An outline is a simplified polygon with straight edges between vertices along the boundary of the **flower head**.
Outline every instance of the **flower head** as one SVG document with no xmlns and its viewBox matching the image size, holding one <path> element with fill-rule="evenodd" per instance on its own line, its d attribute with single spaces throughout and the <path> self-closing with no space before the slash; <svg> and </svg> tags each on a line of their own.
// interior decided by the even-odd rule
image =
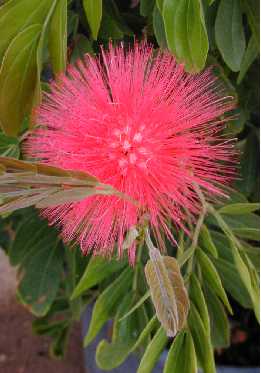
<svg viewBox="0 0 261 373">
<path fill-rule="evenodd" d="M 182 228 L 187 211 L 193 215 L 199 214 L 201 207 L 194 185 L 198 185 L 207 196 L 222 194 L 221 185 L 230 181 L 234 170 L 229 164 L 233 155 L 232 144 L 224 139 L 221 134 L 224 124 L 223 114 L 233 107 L 231 99 L 225 96 L 222 86 L 210 70 L 194 75 L 185 72 L 183 66 L 176 63 L 174 58 L 167 52 L 159 52 L 156 56 L 151 46 L 141 43 L 126 51 L 122 46 L 110 47 L 108 52 L 102 51 L 100 58 L 87 56 L 75 66 L 69 67 L 67 73 L 51 84 L 51 93 L 46 94 L 44 101 L 36 111 L 36 119 L 39 126 L 27 142 L 26 150 L 27 154 L 51 165 L 88 172 L 139 202 L 139 207 L 116 196 L 93 196 L 79 202 L 49 208 L 42 211 L 51 223 L 61 225 L 64 240 L 77 239 L 84 253 L 92 250 L 96 253 L 106 255 L 111 254 L 116 246 L 120 255 L 124 247 L 123 243 L 128 231 L 138 224 L 145 212 L 149 217 L 150 224 L 161 246 L 161 233 L 165 232 L 168 237 L 172 237 L 169 227 L 170 220 Z M 130 262 L 134 262 L 135 254 L 135 243 L 131 244 L 129 251 Z"/>
</svg>

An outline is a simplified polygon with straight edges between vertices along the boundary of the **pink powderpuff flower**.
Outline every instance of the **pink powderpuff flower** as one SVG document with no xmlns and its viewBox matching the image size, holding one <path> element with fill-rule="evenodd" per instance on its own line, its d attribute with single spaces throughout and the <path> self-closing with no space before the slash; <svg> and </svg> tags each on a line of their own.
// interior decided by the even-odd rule
<svg viewBox="0 0 261 373">
<path fill-rule="evenodd" d="M 51 82 L 51 93 L 46 94 L 43 102 L 36 110 L 36 119 L 38 126 L 28 140 L 26 146 L 26 154 L 47 164 L 75 170 L 87 171 L 105 183 L 130 196 L 139 202 L 139 207 L 116 196 L 93 196 L 81 201 L 44 209 L 42 214 L 47 217 L 50 223 L 60 225 L 64 241 L 78 240 L 84 254 L 91 252 L 110 256 L 117 246 L 119 256 L 123 254 L 124 240 L 128 231 L 138 224 L 145 212 L 149 216 L 150 226 L 158 242 L 159 246 L 163 247 L 162 232 L 170 239 L 173 238 L 169 226 L 170 221 L 184 229 L 187 212 L 194 216 L 200 213 L 201 205 L 194 186 L 199 185 L 207 199 L 215 195 L 222 195 L 222 185 L 229 182 L 234 176 L 233 159 L 234 155 L 233 142 L 225 139 L 222 134 L 225 120 L 224 114 L 233 108 L 233 98 L 225 96 L 225 90 L 210 69 L 195 75 L 186 73 L 183 66 L 176 63 L 175 58 L 167 52 L 154 52 L 153 47 L 145 43 L 137 44 L 126 51 L 122 45 L 117 47 L 110 46 L 108 52 L 102 51 L 100 57 L 85 56 L 84 61 L 80 61 L 74 66 L 70 66 L 66 74 L 62 74 L 57 81 Z M 135 263 L 135 241 L 128 250 L 130 263 Z"/>
</svg>

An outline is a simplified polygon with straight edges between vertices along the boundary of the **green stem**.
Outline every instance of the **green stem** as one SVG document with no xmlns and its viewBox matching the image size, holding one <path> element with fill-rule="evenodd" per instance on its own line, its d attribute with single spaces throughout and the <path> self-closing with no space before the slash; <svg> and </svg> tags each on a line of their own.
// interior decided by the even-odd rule
<svg viewBox="0 0 261 373">
<path fill-rule="evenodd" d="M 201 228 L 204 222 L 205 216 L 207 212 L 207 204 L 204 196 L 198 185 L 195 184 L 194 186 L 197 194 L 202 204 L 202 210 L 199 216 L 194 232 L 191 245 L 189 249 L 193 252 L 189 259 L 187 269 L 188 273 L 193 271 L 193 263 L 194 253 L 197 247 Z"/>
<path fill-rule="evenodd" d="M 141 258 L 142 254 L 142 250 L 144 243 L 144 239 L 142 239 L 139 244 L 138 246 L 137 263 L 134 270 L 134 274 L 132 288 L 133 292 L 136 293 L 138 288 L 138 281 L 140 266 Z"/>
</svg>

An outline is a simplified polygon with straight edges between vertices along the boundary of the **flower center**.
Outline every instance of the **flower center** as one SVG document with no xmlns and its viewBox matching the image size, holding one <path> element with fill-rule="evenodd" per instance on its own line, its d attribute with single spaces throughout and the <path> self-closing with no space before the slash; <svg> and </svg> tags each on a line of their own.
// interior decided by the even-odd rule
<svg viewBox="0 0 261 373">
<path fill-rule="evenodd" d="M 147 172 L 147 164 L 149 160 L 149 155 L 150 153 L 146 146 L 144 146 L 144 136 L 143 132 L 144 128 L 143 126 L 139 128 L 136 132 L 131 131 L 130 127 L 126 126 L 123 130 L 117 129 L 113 131 L 110 145 L 110 149 L 109 158 L 115 160 L 118 164 L 120 171 L 123 175 L 126 175 L 130 167 L 137 167 Z"/>
</svg>

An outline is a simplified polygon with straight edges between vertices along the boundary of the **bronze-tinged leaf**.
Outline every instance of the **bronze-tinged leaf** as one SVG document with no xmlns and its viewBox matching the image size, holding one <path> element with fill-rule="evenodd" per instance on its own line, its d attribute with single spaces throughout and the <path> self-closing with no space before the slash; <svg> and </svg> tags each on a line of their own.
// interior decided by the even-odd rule
<svg viewBox="0 0 261 373">
<path fill-rule="evenodd" d="M 150 248 L 150 258 L 145 267 L 145 276 L 150 289 L 152 300 L 155 307 L 157 316 L 168 336 L 173 337 L 183 328 L 187 318 L 189 307 L 189 301 L 187 293 L 177 261 L 173 258 L 168 256 L 161 256 L 160 252 L 155 248 L 153 249 Z"/>
<path fill-rule="evenodd" d="M 0 156 L 0 165 L 4 167 L 5 167 L 6 171 L 18 171 L 16 170 L 26 171 L 37 172 L 37 168 L 35 164 L 28 162 L 18 160 L 14 158 L 8 157 L 4 157 Z"/>
<path fill-rule="evenodd" d="M 62 204 L 66 204 L 74 202 L 80 201 L 88 197 L 99 194 L 99 193 L 96 188 L 92 188 L 84 187 L 86 188 L 79 187 L 78 188 L 74 188 L 61 191 L 59 191 L 55 193 L 40 200 L 36 205 L 37 208 L 43 208 L 55 206 Z"/>
<path fill-rule="evenodd" d="M 96 184 L 99 182 L 97 178 L 90 174 L 86 172 L 77 171 L 71 170 L 65 170 L 61 168 L 56 167 L 44 164 L 18 160 L 13 158 L 7 157 L 0 157 L 0 166 L 4 167 L 8 171 L 19 171 L 17 170 L 26 171 L 30 171 L 38 174 L 50 176 L 64 177 L 77 179 L 84 180 L 92 185 Z"/>
<path fill-rule="evenodd" d="M 44 208 L 73 203 L 95 195 L 114 195 L 129 201 L 134 204 L 138 204 L 132 198 L 106 184 L 100 183 L 97 178 L 85 172 L 70 170 L 65 170 L 60 168 L 38 163 L 33 163 L 6 157 L 0 157 L 0 196 L 1 200 L 0 209 L 0 213 L 9 212 L 22 208 L 32 206 L 39 208 Z"/>
</svg>

